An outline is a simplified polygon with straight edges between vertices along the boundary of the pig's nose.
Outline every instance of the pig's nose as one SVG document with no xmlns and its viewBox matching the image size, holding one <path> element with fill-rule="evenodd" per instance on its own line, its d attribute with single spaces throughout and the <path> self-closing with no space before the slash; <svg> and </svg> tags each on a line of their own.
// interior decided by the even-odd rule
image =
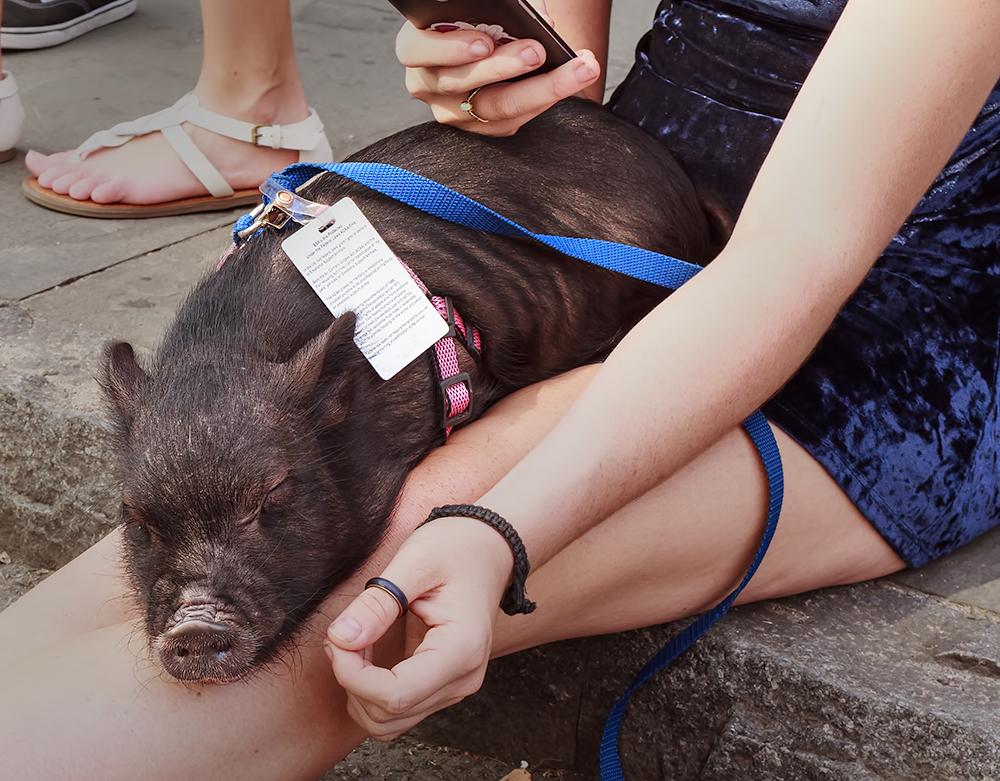
<svg viewBox="0 0 1000 781">
<path fill-rule="evenodd" d="M 225 677 L 232 662 L 231 657 L 235 639 L 232 629 L 226 625 L 197 620 L 190 620 L 177 625 L 162 636 L 159 645 L 159 653 L 162 663 L 174 677 L 185 680 L 201 680 L 217 677 Z"/>
</svg>

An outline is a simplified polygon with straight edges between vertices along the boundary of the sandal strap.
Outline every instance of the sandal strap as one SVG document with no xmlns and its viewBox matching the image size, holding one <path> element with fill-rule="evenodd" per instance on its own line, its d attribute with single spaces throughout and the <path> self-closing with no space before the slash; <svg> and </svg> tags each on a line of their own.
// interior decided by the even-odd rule
<svg viewBox="0 0 1000 781">
<path fill-rule="evenodd" d="M 220 135 L 260 146 L 299 151 L 300 161 L 313 162 L 330 159 L 332 155 L 322 122 L 314 110 L 310 108 L 308 117 L 302 121 L 285 125 L 259 125 L 231 118 L 205 109 L 193 93 L 189 93 L 168 108 L 133 120 L 120 123 L 110 128 L 93 134 L 74 151 L 79 160 L 100 149 L 121 146 L 136 137 L 160 131 L 181 159 L 213 196 L 228 196 L 234 192 L 215 167 L 196 146 L 180 125 L 187 122 Z"/>
<path fill-rule="evenodd" d="M 227 197 L 234 194 L 234 190 L 228 182 L 208 159 L 180 125 L 169 125 L 160 131 L 180 159 L 213 197 Z"/>
<path fill-rule="evenodd" d="M 295 123 L 284 125 L 259 125 L 227 117 L 203 108 L 195 99 L 193 105 L 189 106 L 187 121 L 213 132 L 260 146 L 304 152 L 313 150 L 325 136 L 323 123 L 314 110 L 310 108 L 307 118 Z"/>
</svg>

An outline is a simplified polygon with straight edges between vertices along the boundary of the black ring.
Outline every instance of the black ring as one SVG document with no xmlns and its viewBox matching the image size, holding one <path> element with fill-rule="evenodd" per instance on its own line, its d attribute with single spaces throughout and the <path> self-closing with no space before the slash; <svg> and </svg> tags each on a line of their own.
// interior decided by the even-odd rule
<svg viewBox="0 0 1000 781">
<path fill-rule="evenodd" d="M 366 582 L 365 586 L 365 590 L 372 588 L 377 588 L 389 594 L 397 603 L 400 609 L 400 617 L 406 614 L 408 610 L 408 602 L 407 598 L 401 589 L 391 581 L 382 577 L 373 577 Z"/>
</svg>

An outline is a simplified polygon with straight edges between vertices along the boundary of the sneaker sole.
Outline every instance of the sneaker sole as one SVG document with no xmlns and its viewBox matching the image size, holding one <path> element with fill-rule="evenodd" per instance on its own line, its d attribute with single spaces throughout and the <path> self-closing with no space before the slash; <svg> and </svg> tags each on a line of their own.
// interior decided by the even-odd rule
<svg viewBox="0 0 1000 781">
<path fill-rule="evenodd" d="M 26 28 L 0 28 L 0 48 L 14 50 L 25 50 L 47 48 L 67 42 L 93 30 L 123 19 L 131 15 L 136 10 L 137 0 L 118 0 L 70 21 L 61 24 Z"/>
<path fill-rule="evenodd" d="M 0 163 L 3 163 L 13 159 L 17 155 L 17 150 L 12 148 L 12 149 L 0 151 Z"/>
</svg>

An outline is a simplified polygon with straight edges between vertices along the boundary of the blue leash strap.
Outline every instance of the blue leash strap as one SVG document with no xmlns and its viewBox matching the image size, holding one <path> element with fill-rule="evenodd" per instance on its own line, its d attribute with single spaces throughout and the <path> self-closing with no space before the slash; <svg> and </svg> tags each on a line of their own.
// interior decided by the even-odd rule
<svg viewBox="0 0 1000 781">
<path fill-rule="evenodd" d="M 493 234 L 533 240 L 574 258 L 670 289 L 675 289 L 695 275 L 701 267 L 682 260 L 641 248 L 595 239 L 566 237 L 535 233 L 478 202 L 439 183 L 409 171 L 381 163 L 298 163 L 272 175 L 271 183 L 292 192 L 322 171 L 337 174 L 405 204 L 447 221 Z M 618 746 L 620 731 L 630 699 L 647 681 L 686 651 L 710 628 L 726 614 L 757 571 L 776 530 L 783 497 L 783 474 L 779 450 L 771 428 L 762 412 L 756 411 L 741 424 L 758 450 L 768 481 L 768 512 L 764 531 L 753 559 L 738 587 L 713 609 L 698 616 L 674 637 L 647 663 L 612 707 L 605 724 L 600 747 L 600 781 L 624 781 Z M 234 227 L 234 241 L 240 243 L 239 233 L 253 225 L 253 215 L 245 215 Z"/>
</svg>

